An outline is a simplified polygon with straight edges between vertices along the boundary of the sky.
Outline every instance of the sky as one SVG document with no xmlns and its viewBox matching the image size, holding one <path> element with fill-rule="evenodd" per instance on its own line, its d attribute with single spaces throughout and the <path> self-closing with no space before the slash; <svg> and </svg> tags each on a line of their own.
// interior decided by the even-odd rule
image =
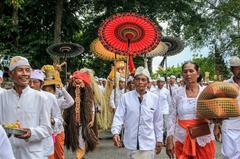
<svg viewBox="0 0 240 159">
<path fill-rule="evenodd" d="M 174 56 L 167 57 L 167 67 L 176 66 L 179 64 L 180 65 L 186 61 L 191 60 L 193 58 L 193 54 L 197 54 L 195 53 L 201 54 L 204 56 L 202 57 L 207 57 L 209 53 L 209 49 L 206 47 L 199 50 L 192 50 L 188 47 L 186 47 L 182 52 Z M 153 71 L 157 70 L 161 61 L 162 61 L 163 57 L 158 56 L 158 57 L 153 58 L 152 66 L 153 70 Z"/>
</svg>

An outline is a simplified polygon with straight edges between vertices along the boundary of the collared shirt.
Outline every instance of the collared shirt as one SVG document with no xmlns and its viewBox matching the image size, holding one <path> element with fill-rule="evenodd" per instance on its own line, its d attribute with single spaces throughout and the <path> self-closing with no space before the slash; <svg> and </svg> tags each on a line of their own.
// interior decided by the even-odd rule
<svg viewBox="0 0 240 159">
<path fill-rule="evenodd" d="M 117 108 L 118 106 L 119 101 L 121 97 L 125 92 L 124 93 L 124 89 L 120 89 L 118 87 L 116 90 L 116 101 L 114 101 L 115 99 L 114 98 L 115 94 L 114 96 L 115 88 L 112 92 L 110 98 L 110 103 L 112 108 Z"/>
<path fill-rule="evenodd" d="M 222 129 L 236 129 L 240 130 L 240 116 L 238 117 L 231 117 L 225 120 L 223 120 L 222 125 Z M 226 82 L 231 83 L 235 83 L 233 79 L 233 75 L 231 78 L 226 81 Z"/>
<path fill-rule="evenodd" d="M 5 132 L 1 125 L 0 126 L 0 159 L 15 159 L 13 153 L 11 145 Z"/>
<path fill-rule="evenodd" d="M 16 123 L 17 119 L 20 123 L 22 128 L 30 128 L 31 132 L 31 136 L 26 143 L 26 140 L 16 138 L 12 136 L 10 139 L 14 152 L 16 158 L 19 159 L 33 158 L 38 159 L 42 159 L 43 155 L 43 147 L 42 143 L 43 139 L 51 135 L 52 131 L 50 124 L 50 121 L 48 113 L 47 104 L 47 100 L 45 96 L 39 91 L 32 89 L 29 86 L 22 90 L 22 94 L 20 95 L 13 89 L 7 90 L 0 94 L 0 124 L 9 123 Z"/>
<path fill-rule="evenodd" d="M 196 116 L 197 110 L 197 99 L 199 95 L 203 90 L 204 88 L 199 85 L 199 92 L 197 97 L 195 98 L 191 98 L 187 97 L 186 92 L 186 86 L 182 87 L 180 87 L 174 92 L 172 97 L 172 101 L 170 105 L 170 111 L 168 123 L 168 129 L 167 134 L 168 136 L 173 135 L 175 139 L 183 143 L 185 138 L 185 134 L 186 130 L 180 126 L 177 122 L 177 119 L 182 120 L 186 120 L 197 119 L 197 114 Z M 210 125 L 211 133 L 210 135 L 201 136 L 196 138 L 198 144 L 203 147 L 204 146 L 211 141 L 214 140 L 213 129 L 213 125 Z"/>
<path fill-rule="evenodd" d="M 171 98 L 170 93 L 168 89 L 164 87 L 160 88 L 162 89 L 157 88 L 157 89 L 153 91 L 153 93 L 159 96 L 162 96 L 160 97 L 164 100 L 161 101 L 162 109 L 162 113 L 165 114 L 169 114 L 169 106 L 171 102 Z"/>
<path fill-rule="evenodd" d="M 137 150 L 137 143 L 139 143 L 139 150 L 154 150 L 157 141 L 162 143 L 163 137 L 163 130 L 162 132 L 163 124 L 163 115 L 162 115 L 160 102 L 161 100 L 158 96 L 148 91 L 144 94 L 142 102 L 139 101 L 140 96 L 135 89 L 122 95 L 115 113 L 111 130 L 112 134 L 120 134 L 121 129 L 124 124 L 124 143 L 126 148 L 132 150 Z"/>
</svg>

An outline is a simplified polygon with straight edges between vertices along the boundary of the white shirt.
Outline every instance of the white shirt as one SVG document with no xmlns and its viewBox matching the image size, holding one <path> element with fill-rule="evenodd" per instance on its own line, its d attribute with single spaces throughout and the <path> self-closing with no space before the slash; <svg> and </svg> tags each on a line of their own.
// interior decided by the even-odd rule
<svg viewBox="0 0 240 159">
<path fill-rule="evenodd" d="M 115 97 L 114 93 L 115 89 L 114 88 L 110 96 L 110 103 L 112 108 L 114 109 L 118 107 L 118 104 L 121 97 L 125 92 L 124 93 L 124 89 L 121 89 L 117 88 L 116 91 L 116 101 L 114 101 L 114 95 Z"/>
<path fill-rule="evenodd" d="M 72 106 L 74 104 L 74 100 L 71 95 L 67 92 L 65 88 L 63 87 L 61 91 L 62 91 L 62 95 L 61 97 L 57 99 L 58 103 L 59 106 L 61 111 L 63 111 L 63 110 L 68 108 Z"/>
<path fill-rule="evenodd" d="M 63 127 L 63 120 L 59 106 L 57 102 L 57 100 L 55 96 L 51 93 L 44 91 L 40 91 L 46 96 L 47 100 L 48 104 L 47 103 L 49 115 L 49 119 L 52 118 L 53 118 L 55 122 L 54 126 L 52 126 L 54 130 L 57 129 L 57 130 L 62 127 Z M 44 148 L 44 156 L 49 156 L 54 153 L 54 145 L 53 141 L 52 136 L 50 136 L 45 139 L 44 140 L 43 146 Z M 58 132 L 53 132 L 56 133 L 60 133 Z"/>
<path fill-rule="evenodd" d="M 171 102 L 171 98 L 170 93 L 168 89 L 164 87 L 160 88 L 162 89 L 157 88 L 157 89 L 153 91 L 153 93 L 159 96 L 162 96 L 160 97 L 164 100 L 161 101 L 162 109 L 162 113 L 165 114 L 169 114 L 169 106 Z"/>
<path fill-rule="evenodd" d="M 148 91 L 144 94 L 142 102 L 140 104 L 139 98 L 140 96 L 135 89 L 122 95 L 115 113 L 111 130 L 112 134 L 120 134 L 121 129 L 124 124 L 124 144 L 127 149 L 133 150 L 137 150 L 137 138 L 139 142 L 139 150 L 154 150 L 157 141 L 162 143 L 163 137 L 163 130 L 162 132 L 163 124 L 163 117 L 161 111 L 160 100 L 158 96 Z"/>
<path fill-rule="evenodd" d="M 0 87 L 0 93 L 4 91 L 6 90 Z"/>
<path fill-rule="evenodd" d="M 12 136 L 10 139 L 15 156 L 18 159 L 28 159 L 32 158 L 37 159 L 42 159 L 43 155 L 43 146 L 42 142 L 44 138 L 46 138 L 50 136 L 52 132 L 48 113 L 46 97 L 39 91 L 32 89 L 28 86 L 23 90 L 21 95 L 19 96 L 14 89 L 7 90 L 0 94 L 0 124 L 9 123 L 16 123 L 17 120 L 19 120 L 22 128 L 30 128 L 31 132 L 31 137 L 26 142 L 25 140 L 16 138 Z"/>
<path fill-rule="evenodd" d="M 223 120 L 222 125 L 222 129 L 236 129 L 240 130 L 240 116 L 238 117 L 230 117 L 229 119 Z M 225 82 L 231 83 L 235 83 L 233 79 L 233 76 L 228 80 Z"/>
<path fill-rule="evenodd" d="M 173 135 L 175 139 L 176 139 L 181 142 L 184 143 L 185 135 L 185 129 L 178 125 L 177 120 L 178 119 L 182 120 L 186 120 L 197 119 L 196 112 L 198 111 L 196 110 L 197 104 L 197 98 L 199 97 L 193 98 L 188 98 L 186 94 L 186 87 L 184 86 L 185 87 L 180 87 L 173 93 L 172 100 L 170 107 L 170 112 L 169 119 L 167 136 Z M 212 140 L 214 140 L 213 129 L 213 125 L 210 125 L 211 134 L 199 137 L 196 138 L 198 144 L 203 147 L 204 146 Z M 204 88 L 199 85 L 199 90 L 198 97 L 201 92 L 202 92 Z"/>
<path fill-rule="evenodd" d="M 0 126 L 0 159 L 15 159 L 13 153 L 11 145 L 5 132 L 1 125 Z"/>
</svg>

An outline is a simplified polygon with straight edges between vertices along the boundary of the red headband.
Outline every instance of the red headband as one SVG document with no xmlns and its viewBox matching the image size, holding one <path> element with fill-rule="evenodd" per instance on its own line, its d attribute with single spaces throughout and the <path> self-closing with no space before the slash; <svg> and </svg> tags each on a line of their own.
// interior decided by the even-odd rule
<svg viewBox="0 0 240 159">
<path fill-rule="evenodd" d="M 91 81 L 90 83 L 90 78 L 89 74 L 85 72 L 75 71 L 72 76 L 72 78 L 81 79 L 85 84 L 90 85 Z"/>
</svg>

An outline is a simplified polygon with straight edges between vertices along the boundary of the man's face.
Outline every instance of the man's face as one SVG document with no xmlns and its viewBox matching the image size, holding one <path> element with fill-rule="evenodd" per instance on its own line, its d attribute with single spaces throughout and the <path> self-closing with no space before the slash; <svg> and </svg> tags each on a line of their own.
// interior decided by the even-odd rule
<svg viewBox="0 0 240 159">
<path fill-rule="evenodd" d="M 164 81 L 157 81 L 157 85 L 159 89 L 163 88 L 163 87 L 165 83 Z"/>
<path fill-rule="evenodd" d="M 175 84 L 176 83 L 176 79 L 172 78 L 170 78 L 169 83 L 171 84 Z"/>
<path fill-rule="evenodd" d="M 15 85 L 22 87 L 24 87 L 28 86 L 30 78 L 31 69 L 30 66 L 26 65 L 17 67 L 12 71 L 11 70 L 9 74 Z"/>
<path fill-rule="evenodd" d="M 144 91 L 148 85 L 149 83 L 149 81 L 147 77 L 143 75 L 139 75 L 135 77 L 134 80 L 134 84 L 137 91 Z"/>
<path fill-rule="evenodd" d="M 119 81 L 119 87 L 120 89 L 124 89 L 125 87 L 125 82 L 123 81 Z"/>
<path fill-rule="evenodd" d="M 237 77 L 235 78 L 240 79 L 240 66 L 235 66 L 233 67 L 232 65 L 231 70 L 232 74 L 233 72 L 234 77 Z"/>
<path fill-rule="evenodd" d="M 48 86 L 44 86 L 43 89 L 43 90 L 53 94 L 55 95 L 56 92 L 54 88 L 56 86 L 52 85 L 46 85 Z"/>
<path fill-rule="evenodd" d="M 37 79 L 31 78 L 29 82 L 29 86 L 34 89 L 36 90 L 40 90 L 41 88 L 42 82 L 41 81 Z"/>
</svg>

